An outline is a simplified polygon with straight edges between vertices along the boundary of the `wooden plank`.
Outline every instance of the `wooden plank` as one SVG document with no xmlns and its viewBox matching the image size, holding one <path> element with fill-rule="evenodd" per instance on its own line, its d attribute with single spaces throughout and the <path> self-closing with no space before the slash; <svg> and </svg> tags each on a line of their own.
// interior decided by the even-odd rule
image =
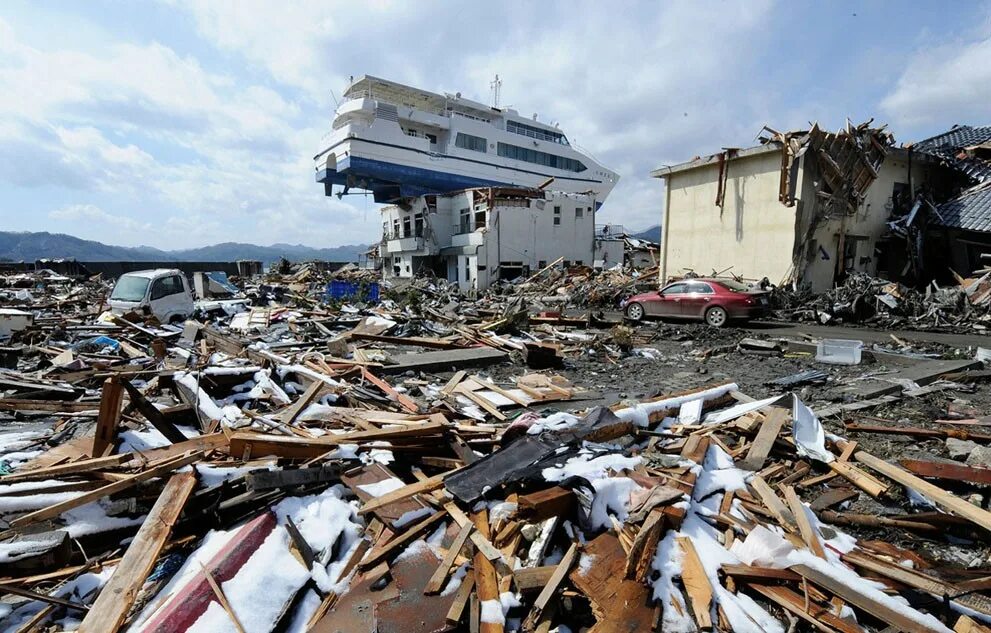
<svg viewBox="0 0 991 633">
<path fill-rule="evenodd" d="M 463 348 L 465 346 L 438 338 L 416 337 L 399 337 L 357 332 L 353 332 L 348 335 L 350 339 L 399 345 L 403 345 L 446 350 Z"/>
<path fill-rule="evenodd" d="M 826 558 L 824 549 L 817 532 L 813 527 L 810 522 L 804 506 L 792 486 L 784 486 L 783 490 L 786 502 L 788 505 L 799 529 L 800 534 L 807 547 L 818 557 L 824 559 Z"/>
<path fill-rule="evenodd" d="M 959 587 L 908 568 L 876 558 L 860 551 L 855 550 L 843 555 L 844 562 L 880 575 L 918 590 L 926 592 L 940 599 L 948 599 L 987 617 L 991 617 L 991 599 L 980 593 L 967 593 Z M 960 596 L 948 598 L 948 596 Z"/>
<path fill-rule="evenodd" d="M 465 379 L 467 372 L 459 369 L 445 385 L 440 392 L 445 395 L 451 395 L 459 383 Z"/>
<path fill-rule="evenodd" d="M 713 593 L 711 584 L 691 539 L 684 537 L 676 537 L 684 555 L 682 563 L 682 578 L 696 624 L 702 630 L 711 630 L 713 626 L 711 615 Z"/>
<path fill-rule="evenodd" d="M 324 464 L 324 465 L 307 468 L 273 470 L 261 469 L 245 473 L 245 481 L 248 489 L 254 491 L 262 491 L 280 488 L 339 481 L 341 468 L 334 464 Z"/>
<path fill-rule="evenodd" d="M 494 601 L 498 602 L 500 598 L 500 590 L 494 563 L 477 550 L 473 557 L 473 567 L 475 574 L 476 594 L 480 602 Z M 472 519 L 475 529 L 488 539 L 492 539 L 489 529 L 489 519 L 487 510 L 484 509 L 473 514 Z M 500 622 L 480 622 L 479 633 L 501 633 L 504 629 L 504 624 Z"/>
<path fill-rule="evenodd" d="M 759 593 L 765 597 L 801 619 L 822 633 L 863 633 L 863 629 L 857 625 L 840 618 L 825 608 L 813 603 L 807 606 L 804 597 L 784 586 L 777 586 L 754 584 L 749 584 L 749 588 Z"/>
<path fill-rule="evenodd" d="M 18 471 L 0 478 L 0 484 L 5 484 L 29 480 L 57 478 L 67 475 L 76 474 L 115 467 L 126 462 L 134 456 L 131 454 L 121 454 L 81 460 L 73 462 L 46 467 L 28 471 Z"/>
<path fill-rule="evenodd" d="M 543 588 L 534 602 L 531 610 L 524 622 L 524 629 L 532 629 L 539 620 L 540 616 L 556 593 L 559 586 L 569 572 L 578 556 L 577 544 L 573 542 Z"/>
<path fill-rule="evenodd" d="M 320 393 L 330 386 L 321 380 L 314 380 L 301 397 L 274 416 L 282 423 L 288 425 L 292 425 L 295 420 L 310 404 L 314 400 L 318 397 Z"/>
<path fill-rule="evenodd" d="M 403 500 L 417 494 L 429 492 L 442 486 L 445 477 L 455 471 L 448 472 L 439 474 L 392 491 L 371 500 L 363 505 L 359 510 L 359 514 L 367 514 L 395 502 Z"/>
<path fill-rule="evenodd" d="M 93 441 L 92 448 L 90 453 L 92 457 L 100 457 L 105 455 L 113 448 L 120 419 L 123 399 L 123 389 L 118 378 L 112 377 L 106 379 L 103 383 L 99 411 Z"/>
<path fill-rule="evenodd" d="M 661 508 L 654 508 L 643 522 L 633 541 L 628 555 L 625 576 L 640 581 L 644 579 L 650 567 L 660 538 L 664 515 Z"/>
<path fill-rule="evenodd" d="M 381 563 L 390 556 L 397 553 L 398 549 L 407 545 L 418 538 L 422 532 L 447 516 L 445 511 L 438 511 L 407 528 L 404 532 L 394 537 L 387 543 L 369 552 L 365 558 L 357 564 L 360 569 L 367 570 Z"/>
<path fill-rule="evenodd" d="M 410 370 L 429 373 L 447 371 L 454 367 L 458 368 L 487 366 L 508 360 L 509 355 L 505 352 L 488 347 L 473 347 L 464 349 L 439 351 L 397 355 L 392 357 L 394 364 L 384 366 L 377 371 L 383 374 L 400 374 Z"/>
<path fill-rule="evenodd" d="M 442 589 L 451 568 L 467 541 L 474 528 L 472 524 L 463 525 L 445 556 L 427 583 L 424 589 L 424 593 L 430 595 L 439 593 Z"/>
<path fill-rule="evenodd" d="M 991 468 L 982 468 L 966 466 L 962 464 L 903 459 L 899 461 L 900 465 L 918 476 L 954 481 L 959 481 L 982 485 L 991 485 Z"/>
<path fill-rule="evenodd" d="M 161 433 L 171 443 L 184 442 L 187 438 L 165 416 L 160 410 L 156 407 L 136 388 L 128 380 L 122 380 L 122 386 L 127 392 L 130 401 L 153 427 Z"/>
<path fill-rule="evenodd" d="M 537 567 L 526 567 L 513 570 L 514 583 L 519 591 L 530 591 L 542 589 L 547 585 L 557 568 L 556 564 Z"/>
<path fill-rule="evenodd" d="M 942 629 L 932 627 L 909 617 L 902 612 L 877 601 L 860 592 L 854 587 L 850 586 L 805 565 L 794 565 L 789 568 L 801 575 L 810 582 L 841 598 L 849 604 L 859 608 L 888 624 L 897 627 L 902 631 L 941 633 Z"/>
<path fill-rule="evenodd" d="M 890 487 L 851 463 L 834 460 L 828 464 L 829 469 L 843 477 L 856 486 L 873 497 L 879 497 L 885 495 Z"/>
<path fill-rule="evenodd" d="M 401 428 L 379 429 L 372 431 L 356 431 L 339 434 L 330 434 L 316 438 L 307 438 L 273 435 L 254 432 L 237 432 L 230 436 L 230 454 L 241 457 L 248 448 L 252 457 L 271 455 L 299 459 L 308 459 L 321 456 L 333 448 L 343 444 L 419 438 L 441 434 L 447 425 L 435 421 L 422 424 L 410 424 Z"/>
<path fill-rule="evenodd" d="M 781 500 L 770 486 L 765 482 L 763 478 L 758 475 L 751 478 L 750 485 L 758 495 L 770 513 L 777 519 L 781 526 L 787 529 L 791 529 L 794 524 L 794 519 L 787 507 Z"/>
<path fill-rule="evenodd" d="M 370 382 L 391 398 L 396 400 L 403 408 L 410 412 L 415 414 L 419 412 L 419 407 L 413 399 L 406 395 L 398 392 L 388 383 L 374 375 L 365 368 L 361 366 L 360 370 L 364 379 Z"/>
<path fill-rule="evenodd" d="M 835 488 L 826 491 L 817 497 L 810 505 L 810 509 L 816 512 L 822 511 L 851 499 L 858 497 L 860 493 L 856 490 L 849 488 Z"/>
<path fill-rule="evenodd" d="M 54 605 L 62 606 L 67 608 L 85 612 L 89 611 L 91 607 L 53 596 L 13 585 L 2 583 L 0 586 L 0 594 L 7 593 L 20 596 Z"/>
<path fill-rule="evenodd" d="M 747 454 L 746 458 L 737 466 L 746 470 L 757 471 L 761 470 L 783 426 L 791 417 L 791 412 L 783 407 L 770 407 Z"/>
<path fill-rule="evenodd" d="M 474 572 L 469 570 L 466 576 L 463 580 L 456 593 L 454 601 L 448 611 L 446 619 L 449 625 L 456 626 L 460 621 L 464 608 L 473 592 L 474 584 Z"/>
<path fill-rule="evenodd" d="M 966 518 L 985 530 L 991 530 L 991 513 L 960 498 L 894 465 L 888 463 L 864 451 L 858 451 L 855 455 L 857 461 L 895 481 L 920 493 L 941 507 L 959 516 Z"/>
<path fill-rule="evenodd" d="M 128 489 L 144 481 L 158 477 L 199 460 L 202 456 L 202 452 L 195 452 L 188 455 L 173 459 L 161 464 L 71 499 L 66 500 L 21 516 L 9 522 L 12 528 L 18 528 L 48 519 L 54 518 L 66 511 L 86 504 L 96 500 Z"/>
<path fill-rule="evenodd" d="M 100 592 L 93 606 L 80 625 L 78 633 L 111 633 L 117 631 L 126 617 L 156 560 L 196 483 L 195 473 L 189 472 L 173 475 L 168 482 L 119 563 L 116 567 L 110 579 Z"/>
</svg>

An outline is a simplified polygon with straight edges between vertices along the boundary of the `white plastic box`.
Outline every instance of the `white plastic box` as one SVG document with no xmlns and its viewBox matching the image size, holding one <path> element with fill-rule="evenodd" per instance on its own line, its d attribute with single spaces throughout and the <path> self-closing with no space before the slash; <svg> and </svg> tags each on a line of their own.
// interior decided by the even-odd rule
<svg viewBox="0 0 991 633">
<path fill-rule="evenodd" d="M 832 364 L 855 365 L 860 364 L 863 345 L 862 341 L 856 340 L 834 339 L 823 339 L 818 344 L 817 349 L 816 360 L 820 362 Z"/>
</svg>

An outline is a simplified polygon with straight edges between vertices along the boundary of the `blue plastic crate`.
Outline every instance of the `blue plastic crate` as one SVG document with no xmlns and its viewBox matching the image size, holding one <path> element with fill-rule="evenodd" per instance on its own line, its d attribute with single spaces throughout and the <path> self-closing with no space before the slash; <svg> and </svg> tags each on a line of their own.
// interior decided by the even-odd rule
<svg viewBox="0 0 991 633">
<path fill-rule="evenodd" d="M 328 299 L 335 300 L 356 300 L 374 303 L 379 302 L 380 288 L 378 283 L 363 284 L 355 282 L 341 281 L 332 281 L 327 286 L 326 292 Z"/>
</svg>

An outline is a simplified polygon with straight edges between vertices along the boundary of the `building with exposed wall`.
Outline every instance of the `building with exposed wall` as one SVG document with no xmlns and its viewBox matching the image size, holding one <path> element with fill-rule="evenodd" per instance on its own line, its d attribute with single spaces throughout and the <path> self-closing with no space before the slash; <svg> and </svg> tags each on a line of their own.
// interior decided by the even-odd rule
<svg viewBox="0 0 991 633">
<path fill-rule="evenodd" d="M 699 274 L 730 274 L 757 280 L 767 277 L 774 284 L 792 283 L 819 291 L 830 288 L 836 280 L 852 270 L 896 278 L 904 271 L 892 270 L 893 262 L 904 262 L 904 257 L 893 257 L 887 221 L 910 211 L 914 197 L 910 192 L 925 190 L 940 167 L 933 157 L 893 146 L 890 134 L 866 124 L 829 134 L 814 126 L 811 130 L 784 134 L 773 132 L 757 147 L 723 152 L 653 171 L 651 175 L 665 180 L 666 187 L 660 260 L 660 282 L 694 271 Z"/>
<path fill-rule="evenodd" d="M 594 241 L 596 200 L 593 195 L 564 193 L 521 188 L 494 187 L 469 189 L 448 194 L 421 196 L 407 199 L 403 204 L 384 207 L 381 211 L 383 235 L 379 256 L 385 278 L 408 278 L 429 273 L 457 284 L 462 291 L 482 290 L 499 279 L 509 280 L 528 275 L 558 260 L 564 265 L 592 265 Z"/>
</svg>

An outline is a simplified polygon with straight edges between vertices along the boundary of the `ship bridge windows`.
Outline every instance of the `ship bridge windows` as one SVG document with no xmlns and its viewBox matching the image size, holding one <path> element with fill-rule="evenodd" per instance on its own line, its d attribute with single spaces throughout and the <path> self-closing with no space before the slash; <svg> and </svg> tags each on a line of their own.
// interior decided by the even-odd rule
<svg viewBox="0 0 991 633">
<path fill-rule="evenodd" d="M 581 172 L 587 169 L 585 165 L 578 160 L 500 142 L 498 146 L 498 156 L 513 159 L 573 172 Z"/>
<path fill-rule="evenodd" d="M 483 153 L 487 153 L 487 139 L 459 132 L 456 134 L 455 146 L 461 148 Z"/>
<path fill-rule="evenodd" d="M 562 133 L 543 129 L 532 126 L 513 120 L 507 120 L 506 125 L 507 131 L 541 140 L 553 142 L 564 145 L 569 145 L 568 141 Z"/>
</svg>

